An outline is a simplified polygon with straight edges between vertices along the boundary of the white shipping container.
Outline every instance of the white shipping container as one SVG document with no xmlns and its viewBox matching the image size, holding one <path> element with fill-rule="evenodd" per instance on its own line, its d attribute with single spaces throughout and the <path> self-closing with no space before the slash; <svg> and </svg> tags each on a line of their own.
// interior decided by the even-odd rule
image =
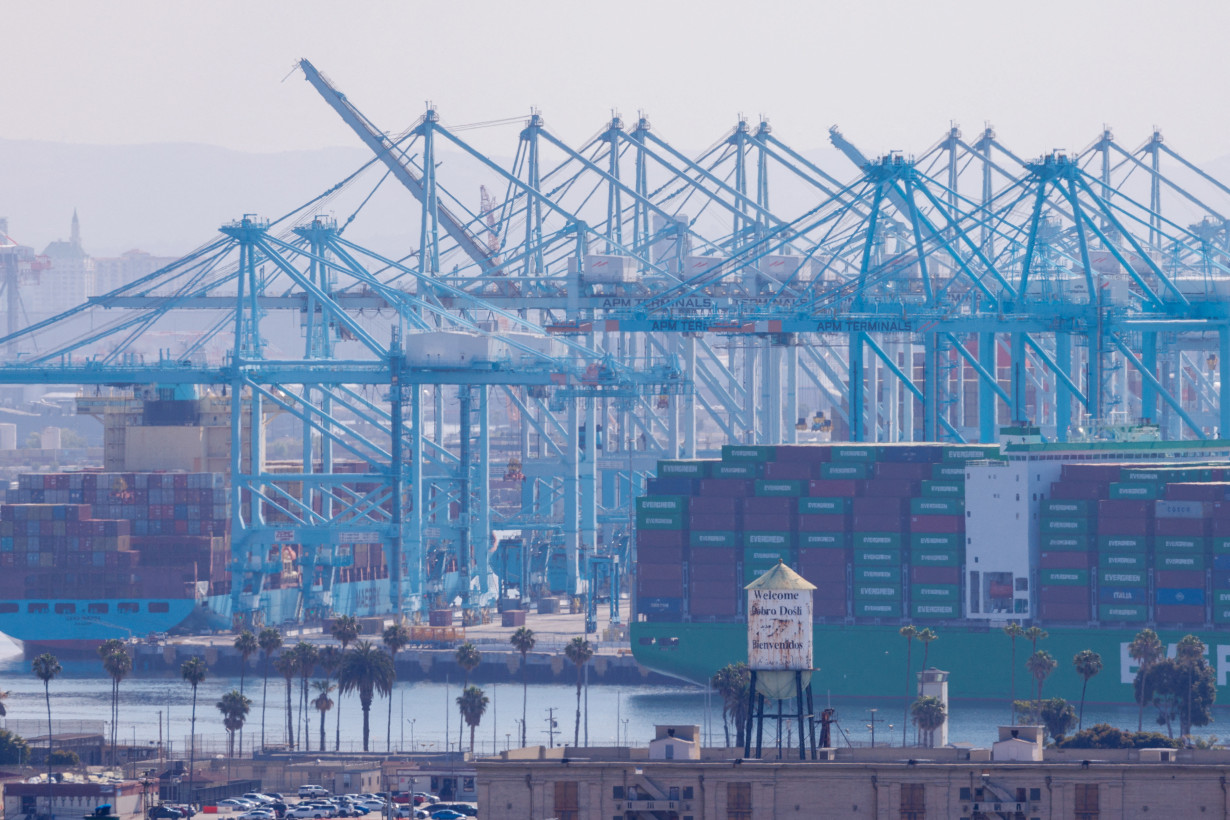
<svg viewBox="0 0 1230 820">
<path fill-rule="evenodd" d="M 409 334 L 404 338 L 407 364 L 423 367 L 445 367 L 464 366 L 477 362 L 490 362 L 496 359 L 492 338 L 477 334 L 453 331 L 433 331 Z"/>
</svg>

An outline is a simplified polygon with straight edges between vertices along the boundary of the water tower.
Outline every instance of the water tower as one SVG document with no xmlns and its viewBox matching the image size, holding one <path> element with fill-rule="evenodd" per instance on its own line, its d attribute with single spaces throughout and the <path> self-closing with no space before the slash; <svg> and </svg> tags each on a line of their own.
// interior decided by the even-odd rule
<svg viewBox="0 0 1230 820">
<path fill-rule="evenodd" d="M 777 721 L 779 744 L 784 720 L 798 718 L 799 759 L 806 759 L 806 749 L 810 748 L 813 760 L 816 756 L 815 733 L 812 717 L 813 626 L 812 619 L 814 586 L 779 560 L 778 564 L 747 586 L 748 640 L 748 664 L 751 676 L 744 756 L 751 757 L 751 732 L 754 721 L 756 728 L 756 758 L 761 756 L 766 699 L 778 701 L 776 713 L 767 716 Z M 793 713 L 783 712 L 783 703 L 792 700 L 797 707 Z M 805 741 L 805 726 L 810 727 L 810 742 Z"/>
</svg>

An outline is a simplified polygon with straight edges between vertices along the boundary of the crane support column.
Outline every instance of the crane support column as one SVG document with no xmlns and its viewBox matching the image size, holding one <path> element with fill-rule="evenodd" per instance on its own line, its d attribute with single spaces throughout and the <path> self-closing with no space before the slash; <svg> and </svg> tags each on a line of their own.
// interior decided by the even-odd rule
<svg viewBox="0 0 1230 820">
<path fill-rule="evenodd" d="M 697 448 L 697 429 L 696 406 L 694 401 L 685 401 L 682 396 L 676 395 L 673 402 L 679 405 L 683 414 L 683 449 L 681 455 L 683 459 L 696 459 Z M 695 336 L 689 335 L 682 338 L 683 368 L 683 376 L 685 383 L 694 384 L 696 369 L 696 350 L 697 340 Z"/>
<path fill-rule="evenodd" d="M 474 495 L 477 507 L 472 513 L 472 532 L 478 532 L 480 541 L 471 538 L 472 555 L 479 581 L 479 595 L 485 595 L 488 591 L 489 572 L 488 563 L 490 549 L 493 545 L 487 541 L 490 531 L 490 490 L 491 474 L 490 469 L 489 386 L 484 385 L 476 388 L 478 395 L 478 464 L 470 469 L 476 470 L 478 475 Z"/>
<path fill-rule="evenodd" d="M 1141 379 L 1141 419 L 1157 423 L 1157 392 L 1152 383 L 1145 379 Z M 1141 352 L 1142 362 L 1147 370 L 1157 376 L 1157 333 L 1153 331 L 1146 331 L 1141 334 Z M 1219 343 L 1224 342 L 1226 328 L 1220 328 L 1219 333 Z"/>
<path fill-rule="evenodd" d="M 1025 424 L 1030 421 L 1027 417 L 1027 386 L 1025 339 L 1025 334 L 1021 332 L 1011 333 L 1011 395 L 1012 399 L 1011 422 Z"/>
<path fill-rule="evenodd" d="M 1219 351 L 1218 356 L 1218 366 L 1220 382 L 1219 389 L 1219 429 L 1215 438 L 1220 438 L 1230 435 L 1230 327 L 1223 325 L 1218 328 Z"/>
<path fill-rule="evenodd" d="M 400 617 L 402 610 L 403 528 L 404 489 L 403 422 L 403 372 L 405 361 L 399 336 L 395 335 L 389 356 L 390 378 L 390 469 L 391 497 L 389 550 L 385 558 L 388 566 L 390 603 L 394 613 Z"/>
<path fill-rule="evenodd" d="M 796 344 L 790 344 L 784 347 L 785 383 L 785 424 L 783 441 L 787 443 L 795 443 L 797 439 L 797 430 L 795 424 L 795 420 L 798 415 L 798 348 Z"/>
<path fill-rule="evenodd" d="M 1056 423 L 1056 436 L 1059 441 L 1067 441 L 1072 422 L 1071 414 L 1072 408 L 1072 394 L 1065 380 L 1056 378 L 1056 399 L 1055 415 Z M 1071 377 L 1071 335 L 1064 330 L 1055 334 L 1055 366 L 1066 376 Z"/>
<path fill-rule="evenodd" d="M 995 389 L 998 378 L 996 336 L 991 332 L 980 332 L 978 336 L 978 361 L 983 372 L 979 384 L 979 442 L 990 443 L 996 440 L 997 421 L 996 416 L 996 394 Z"/>
<path fill-rule="evenodd" d="M 929 332 L 924 335 L 924 403 L 923 410 L 924 440 L 931 441 L 938 441 L 938 401 L 940 393 L 940 388 L 937 382 L 937 361 L 939 354 L 937 343 L 936 334 Z"/>
<path fill-rule="evenodd" d="M 848 364 L 849 428 L 849 437 L 851 441 L 859 442 L 864 440 L 865 430 L 863 346 L 861 333 L 857 332 L 849 334 Z"/>
<path fill-rule="evenodd" d="M 459 389 L 459 454 L 460 458 L 459 477 L 458 555 L 457 555 L 459 586 L 463 610 L 468 609 L 470 600 L 470 566 L 472 554 L 471 511 L 471 495 L 473 490 L 471 441 L 472 437 L 471 424 L 472 394 L 470 386 L 464 386 Z"/>
<path fill-rule="evenodd" d="M 423 477 L 423 432 L 422 387 L 416 383 L 411 390 L 410 413 L 410 445 L 409 502 L 410 512 L 408 538 L 405 545 L 411 607 L 415 609 L 423 608 L 424 551 L 423 544 L 424 504 Z"/>
</svg>

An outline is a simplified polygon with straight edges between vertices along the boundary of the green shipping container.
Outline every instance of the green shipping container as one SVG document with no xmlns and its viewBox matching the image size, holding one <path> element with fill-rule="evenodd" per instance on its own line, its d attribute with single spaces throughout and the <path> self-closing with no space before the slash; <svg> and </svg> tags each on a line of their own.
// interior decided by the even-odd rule
<svg viewBox="0 0 1230 820">
<path fill-rule="evenodd" d="M 1116 482 L 1109 485 L 1109 498 L 1116 499 L 1155 500 L 1162 497 L 1164 485 L 1155 483 L 1137 482 Z"/>
<path fill-rule="evenodd" d="M 1086 517 L 1092 514 L 1096 514 L 1096 502 L 1077 499 L 1044 499 L 1040 505 L 1040 511 L 1043 516 L 1066 517 Z"/>
<path fill-rule="evenodd" d="M 1120 480 L 1126 482 L 1149 482 L 1162 484 L 1171 483 L 1194 482 L 1207 482 L 1212 480 L 1212 470 L 1208 468 L 1189 467 L 1183 468 L 1175 467 L 1155 468 L 1126 467 L 1121 469 Z"/>
<path fill-rule="evenodd" d="M 933 480 L 922 480 L 920 491 L 922 497 L 933 498 L 964 498 L 965 491 L 964 482 Z"/>
<path fill-rule="evenodd" d="M 854 601 L 854 613 L 856 617 L 881 618 L 901 618 L 901 603 L 897 601 Z"/>
<path fill-rule="evenodd" d="M 856 583 L 865 582 L 874 582 L 882 584 L 895 584 L 901 580 L 901 568 L 888 566 L 860 566 L 854 568 L 854 579 Z"/>
<path fill-rule="evenodd" d="M 1147 620 L 1147 606 L 1143 605 L 1121 604 L 1101 604 L 1098 608 L 1098 616 L 1100 620 L 1110 622 L 1142 622 Z"/>
<path fill-rule="evenodd" d="M 767 568 L 773 566 L 780 560 L 788 564 L 792 561 L 792 550 L 788 547 L 779 548 L 769 547 L 749 547 L 744 550 L 743 556 L 745 565 L 750 564 L 759 564 Z"/>
<path fill-rule="evenodd" d="M 914 548 L 911 553 L 911 563 L 915 566 L 944 566 L 949 567 L 960 566 L 962 559 L 961 551 L 953 549 L 926 549 Z"/>
<path fill-rule="evenodd" d="M 854 532 L 852 536 L 852 543 L 856 548 L 863 547 L 900 550 L 902 546 L 902 534 L 890 532 Z"/>
<path fill-rule="evenodd" d="M 832 548 L 845 548 L 849 546 L 849 539 L 847 533 L 815 532 L 801 532 L 796 535 L 799 549 Z"/>
<path fill-rule="evenodd" d="M 943 452 L 942 460 L 949 462 L 963 462 L 975 460 L 984 460 L 997 458 L 1000 454 L 1000 449 L 998 445 L 968 445 L 966 446 L 958 446 L 946 447 Z"/>
<path fill-rule="evenodd" d="M 865 548 L 855 548 L 853 552 L 853 561 L 855 566 L 866 565 L 893 566 L 901 566 L 901 554 L 898 550 Z"/>
<path fill-rule="evenodd" d="M 1162 553 L 1179 553 L 1183 554 L 1198 553 L 1204 553 L 1208 547 L 1208 539 L 1201 537 L 1179 536 L 1154 536 L 1153 545 L 1155 552 Z"/>
<path fill-rule="evenodd" d="M 1101 569 L 1098 575 L 1100 585 L 1108 587 L 1144 587 L 1147 582 L 1147 574 L 1145 570 L 1121 569 Z"/>
<path fill-rule="evenodd" d="M 710 476 L 714 478 L 731 479 L 756 479 L 760 473 L 760 464 L 755 462 L 721 462 L 714 464 L 710 471 Z"/>
<path fill-rule="evenodd" d="M 795 497 L 803 495 L 807 490 L 807 482 L 800 480 L 774 480 L 760 479 L 755 482 L 755 495 L 763 497 Z"/>
<path fill-rule="evenodd" d="M 1211 550 L 1215 554 L 1230 554 L 1230 537 L 1215 537 L 1210 539 Z"/>
<path fill-rule="evenodd" d="M 852 462 L 828 462 L 820 465 L 820 477 L 824 479 L 849 479 L 860 480 L 868 478 L 871 472 L 870 463 Z"/>
<path fill-rule="evenodd" d="M 649 512 L 670 512 L 687 513 L 689 496 L 647 496 L 636 498 L 636 512 L 644 511 Z"/>
<path fill-rule="evenodd" d="M 841 514 L 849 511 L 850 499 L 842 497 L 801 497 L 798 503 L 798 514 Z"/>
<path fill-rule="evenodd" d="M 1215 623 L 1230 623 L 1230 607 L 1221 605 L 1213 607 L 1213 619 Z"/>
<path fill-rule="evenodd" d="M 900 600 L 902 595 L 900 584 L 878 583 L 855 583 L 853 590 L 854 602 L 870 600 Z"/>
<path fill-rule="evenodd" d="M 776 566 L 776 562 L 769 564 L 758 563 L 754 564 L 744 564 L 744 577 L 743 581 L 744 585 L 751 583 L 756 580 Z"/>
<path fill-rule="evenodd" d="M 911 515 L 962 515 L 964 511 L 964 499 L 950 498 L 934 498 L 923 497 L 911 499 L 910 506 Z"/>
<path fill-rule="evenodd" d="M 662 460 L 657 463 L 657 477 L 704 478 L 709 477 L 709 469 L 718 462 L 711 460 Z"/>
<path fill-rule="evenodd" d="M 1040 522 L 1040 532 L 1048 534 L 1088 534 L 1093 529 L 1091 519 L 1076 517 L 1053 517 L 1043 516 Z"/>
<path fill-rule="evenodd" d="M 1098 536 L 1098 552 L 1124 553 L 1146 552 L 1149 545 L 1147 536 L 1106 535 Z"/>
<path fill-rule="evenodd" d="M 911 617 L 918 620 L 937 619 L 952 619 L 960 617 L 960 602 L 939 602 L 931 601 L 921 602 L 914 601 L 910 606 Z"/>
<path fill-rule="evenodd" d="M 1089 550 L 1094 542 L 1093 538 L 1087 535 L 1067 535 L 1043 534 L 1040 539 L 1040 546 L 1043 551 L 1072 551 L 1085 552 Z"/>
<path fill-rule="evenodd" d="M 1078 569 L 1040 569 L 1039 574 L 1039 583 L 1043 586 L 1083 586 L 1088 584 L 1088 570 Z"/>
<path fill-rule="evenodd" d="M 844 445 L 832 448 L 832 460 L 840 462 L 859 462 L 870 463 L 875 461 L 878 448 L 871 446 L 856 446 Z"/>
<path fill-rule="evenodd" d="M 953 481 L 964 482 L 966 475 L 966 469 L 964 463 L 949 463 L 939 462 L 933 465 L 931 472 L 931 478 L 944 481 Z"/>
<path fill-rule="evenodd" d="M 721 451 L 722 461 L 735 461 L 766 462 L 776 460 L 776 448 L 772 446 L 732 445 L 723 445 Z"/>
<path fill-rule="evenodd" d="M 1205 570 L 1205 556 L 1199 553 L 1187 554 L 1162 553 L 1155 556 L 1155 568 L 1161 570 Z"/>
<path fill-rule="evenodd" d="M 912 549 L 957 549 L 964 547 L 964 538 L 961 534 L 935 533 L 911 533 L 910 538 L 910 545 Z"/>
<path fill-rule="evenodd" d="M 1104 570 L 1138 570 L 1143 571 L 1147 569 L 1147 554 L 1142 552 L 1135 553 L 1105 553 L 1099 555 L 1099 567 Z"/>
<path fill-rule="evenodd" d="M 641 511 L 637 510 L 636 515 L 636 525 L 638 529 L 651 530 L 672 530 L 685 529 L 685 518 L 683 512 L 669 512 Z"/>
<path fill-rule="evenodd" d="M 960 589 L 958 585 L 932 585 L 914 584 L 910 589 L 912 601 L 916 603 L 925 601 L 960 602 Z"/>
<path fill-rule="evenodd" d="M 739 534 L 733 531 L 702 531 L 692 530 L 689 534 L 689 543 L 692 548 L 736 547 L 740 546 L 740 540 Z"/>
<path fill-rule="evenodd" d="M 1214 590 L 1212 597 L 1212 601 L 1215 606 L 1223 606 L 1230 607 L 1230 590 Z"/>
<path fill-rule="evenodd" d="M 795 540 L 795 534 L 787 531 L 743 531 L 742 536 L 744 548 L 771 548 L 788 550 L 794 546 Z"/>
</svg>

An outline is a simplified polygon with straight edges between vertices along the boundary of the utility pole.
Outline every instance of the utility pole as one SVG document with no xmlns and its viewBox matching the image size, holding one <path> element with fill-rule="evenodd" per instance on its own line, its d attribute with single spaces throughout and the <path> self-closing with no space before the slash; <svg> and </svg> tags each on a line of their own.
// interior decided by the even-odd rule
<svg viewBox="0 0 1230 820">
<path fill-rule="evenodd" d="M 866 710 L 870 713 L 869 721 L 867 725 L 871 732 L 871 747 L 875 749 L 875 738 L 876 724 L 884 722 L 884 719 L 878 719 L 876 715 L 879 709 L 873 708 Z"/>
<path fill-rule="evenodd" d="M 549 748 L 554 748 L 554 737 L 557 732 L 557 724 L 554 713 L 555 713 L 557 707 L 548 707 L 547 709 L 549 716 L 546 720 L 548 724 L 547 732 L 549 736 Z"/>
</svg>

